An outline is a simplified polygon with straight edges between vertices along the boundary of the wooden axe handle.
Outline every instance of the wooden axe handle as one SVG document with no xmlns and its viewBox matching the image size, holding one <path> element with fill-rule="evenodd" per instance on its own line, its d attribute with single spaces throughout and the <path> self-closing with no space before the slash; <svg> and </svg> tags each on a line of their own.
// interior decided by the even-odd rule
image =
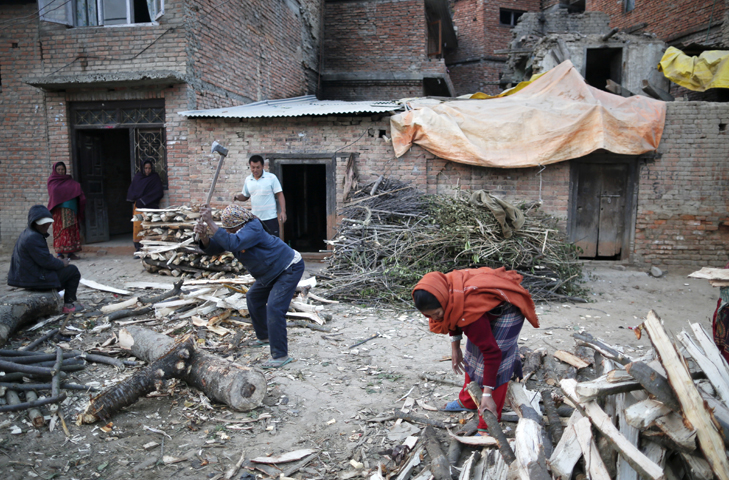
<svg viewBox="0 0 729 480">
<path fill-rule="evenodd" d="M 209 206 L 214 192 L 215 188 L 225 157 L 226 156 L 220 155 L 220 157 L 215 174 L 214 175 L 210 189 L 207 198 L 205 205 Z"/>
</svg>

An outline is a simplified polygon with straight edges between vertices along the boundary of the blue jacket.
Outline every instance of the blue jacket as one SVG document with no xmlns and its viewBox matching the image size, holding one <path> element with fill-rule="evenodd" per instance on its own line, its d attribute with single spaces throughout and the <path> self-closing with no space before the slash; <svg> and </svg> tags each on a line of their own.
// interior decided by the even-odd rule
<svg viewBox="0 0 729 480">
<path fill-rule="evenodd" d="M 22 232 L 15 245 L 11 259 L 10 269 L 8 273 L 8 285 L 25 288 L 38 289 L 47 289 L 60 288 L 60 283 L 56 272 L 64 267 L 64 263 L 50 253 L 46 240 L 49 234 L 43 235 L 34 228 L 33 223 L 37 220 L 44 217 L 52 217 L 50 212 L 44 205 L 35 205 L 29 210 L 28 219 L 28 227 Z"/>
<path fill-rule="evenodd" d="M 258 282 L 267 285 L 274 281 L 288 266 L 294 258 L 294 251 L 281 240 L 265 231 L 260 220 L 256 219 L 246 223 L 236 234 L 229 234 L 224 228 L 219 228 L 205 249 L 200 243 L 200 247 L 207 255 L 216 255 L 228 251 L 232 253 Z"/>
</svg>

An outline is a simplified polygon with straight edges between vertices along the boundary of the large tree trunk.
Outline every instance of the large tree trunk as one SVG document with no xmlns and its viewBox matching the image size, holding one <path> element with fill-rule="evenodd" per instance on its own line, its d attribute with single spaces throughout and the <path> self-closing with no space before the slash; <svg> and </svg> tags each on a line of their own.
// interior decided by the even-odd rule
<svg viewBox="0 0 729 480">
<path fill-rule="evenodd" d="M 62 300 L 56 291 L 46 291 L 42 292 L 26 291 L 21 291 L 5 297 L 0 300 L 0 347 L 6 344 L 9 338 L 16 330 L 24 325 L 40 318 L 60 313 L 62 306 Z"/>
<path fill-rule="evenodd" d="M 192 356 L 190 364 L 190 370 L 179 377 L 190 385 L 200 390 L 212 399 L 228 405 L 235 410 L 248 411 L 256 408 L 261 405 L 266 393 L 267 382 L 264 375 L 260 370 L 249 367 L 244 367 L 207 353 L 195 350 Z M 121 330 L 119 334 L 120 343 L 123 348 L 130 349 L 133 355 L 146 361 L 153 362 L 167 352 L 175 342 L 172 338 L 142 327 L 130 326 Z"/>
</svg>

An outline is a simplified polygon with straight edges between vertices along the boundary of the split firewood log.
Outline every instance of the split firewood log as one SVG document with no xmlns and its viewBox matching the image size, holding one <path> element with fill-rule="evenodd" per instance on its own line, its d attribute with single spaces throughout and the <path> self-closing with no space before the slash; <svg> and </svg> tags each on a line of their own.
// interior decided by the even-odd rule
<svg viewBox="0 0 729 480">
<path fill-rule="evenodd" d="M 0 346 L 5 345 L 10 337 L 18 328 L 39 318 L 59 314 L 63 305 L 62 298 L 54 291 L 38 292 L 22 291 L 5 297 L 0 302 Z"/>
<path fill-rule="evenodd" d="M 190 369 L 190 361 L 195 348 L 192 336 L 188 335 L 177 342 L 163 355 L 141 370 L 91 399 L 84 412 L 77 417 L 77 425 L 93 423 L 99 420 L 108 420 L 111 416 L 122 408 L 133 404 L 141 397 L 155 390 L 160 390 L 163 386 L 165 380 L 172 378 L 179 378 Z"/>
<path fill-rule="evenodd" d="M 260 406 L 265 396 L 267 384 L 265 377 L 262 372 L 255 368 L 242 366 L 204 352 L 195 350 L 192 355 L 190 369 L 179 377 L 191 386 L 200 390 L 212 399 L 228 405 L 235 410 L 248 411 Z M 134 356 L 152 362 L 161 357 L 170 347 L 175 342 L 172 338 L 145 328 L 133 326 L 129 326 L 119 331 L 119 342 L 121 347 L 130 350 Z"/>
</svg>

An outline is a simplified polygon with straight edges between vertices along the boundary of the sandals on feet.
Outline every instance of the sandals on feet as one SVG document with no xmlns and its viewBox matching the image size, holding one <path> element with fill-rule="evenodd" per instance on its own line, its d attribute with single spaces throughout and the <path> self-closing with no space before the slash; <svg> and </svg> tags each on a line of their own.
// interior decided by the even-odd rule
<svg viewBox="0 0 729 480">
<path fill-rule="evenodd" d="M 475 409 L 470 409 L 466 408 L 461 404 L 459 400 L 455 400 L 446 404 L 440 411 L 453 412 L 464 412 L 462 411 L 471 412 L 475 412 Z"/>
<path fill-rule="evenodd" d="M 261 347 L 268 346 L 269 344 L 269 340 L 252 339 L 242 343 L 242 346 L 245 347 L 259 348 Z"/>
<path fill-rule="evenodd" d="M 274 358 L 268 360 L 262 364 L 261 363 L 261 368 L 266 369 L 280 368 L 287 364 L 292 362 L 293 360 L 291 357 L 287 356 L 286 357 Z"/>
</svg>

